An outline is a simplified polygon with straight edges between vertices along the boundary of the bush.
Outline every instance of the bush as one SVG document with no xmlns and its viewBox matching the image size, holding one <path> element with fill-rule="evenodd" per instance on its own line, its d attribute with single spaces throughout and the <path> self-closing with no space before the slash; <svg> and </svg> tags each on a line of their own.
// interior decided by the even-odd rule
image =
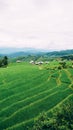
<svg viewBox="0 0 73 130">
<path fill-rule="evenodd" d="M 63 68 L 60 66 L 58 66 L 58 69 L 61 70 Z"/>
<path fill-rule="evenodd" d="M 67 102 L 66 104 L 61 106 L 61 107 L 58 111 L 57 110 L 55 114 L 51 113 L 54 115 L 50 118 L 49 119 L 46 113 L 42 113 L 36 121 L 35 119 L 34 125 L 32 129 L 33 130 L 72 130 L 73 128 L 73 102 Z"/>
<path fill-rule="evenodd" d="M 66 62 L 63 61 L 63 62 L 58 63 L 63 67 L 61 68 L 67 68 Z"/>
</svg>

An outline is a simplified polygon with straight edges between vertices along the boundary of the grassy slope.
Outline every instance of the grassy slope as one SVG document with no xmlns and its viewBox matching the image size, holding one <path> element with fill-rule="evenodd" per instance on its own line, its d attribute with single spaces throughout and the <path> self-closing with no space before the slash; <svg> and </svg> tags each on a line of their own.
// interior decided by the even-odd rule
<svg viewBox="0 0 73 130">
<path fill-rule="evenodd" d="M 32 123 L 34 118 L 36 118 L 42 111 L 46 111 L 47 113 L 51 112 L 49 111 L 54 109 L 53 108 L 57 106 L 65 100 L 69 98 L 71 99 L 72 97 L 72 89 L 73 81 L 72 83 L 73 70 L 69 69 L 61 70 L 62 71 L 43 69 L 40 67 L 32 65 L 30 65 L 27 63 L 21 63 L 19 64 L 15 64 L 11 65 L 7 68 L 1 68 L 0 71 L 0 130 L 6 129 L 9 130 L 26 130 L 27 125 L 33 124 Z M 51 63 L 50 66 L 55 66 L 58 64 L 56 63 Z"/>
</svg>

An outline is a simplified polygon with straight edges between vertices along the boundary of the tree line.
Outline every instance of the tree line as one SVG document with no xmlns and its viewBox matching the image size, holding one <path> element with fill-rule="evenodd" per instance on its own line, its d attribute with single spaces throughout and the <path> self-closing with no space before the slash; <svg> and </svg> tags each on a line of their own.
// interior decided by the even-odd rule
<svg viewBox="0 0 73 130">
<path fill-rule="evenodd" d="M 9 57 L 5 56 L 4 57 L 0 59 L 0 67 L 7 67 L 8 63 L 8 58 Z"/>
</svg>

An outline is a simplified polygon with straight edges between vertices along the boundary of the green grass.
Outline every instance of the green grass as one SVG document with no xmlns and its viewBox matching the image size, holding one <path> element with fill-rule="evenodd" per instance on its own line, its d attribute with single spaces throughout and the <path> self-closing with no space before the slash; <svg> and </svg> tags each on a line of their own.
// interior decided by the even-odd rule
<svg viewBox="0 0 73 130">
<path fill-rule="evenodd" d="M 73 85 L 72 78 L 73 74 L 73 70 L 69 68 L 67 69 L 58 70 L 46 69 L 46 65 L 40 67 L 35 65 L 31 65 L 28 63 L 23 63 L 25 62 L 18 64 L 15 63 L 10 65 L 6 68 L 0 68 L 0 130 L 27 130 L 27 126 L 32 126 L 33 122 L 34 119 L 38 117 L 40 113 L 44 111 L 50 114 L 51 109 L 52 110 L 62 102 L 68 98 L 70 96 L 71 96 L 73 91 L 71 86 Z M 54 62 L 51 62 L 49 66 L 49 67 L 58 66 L 58 63 Z"/>
</svg>

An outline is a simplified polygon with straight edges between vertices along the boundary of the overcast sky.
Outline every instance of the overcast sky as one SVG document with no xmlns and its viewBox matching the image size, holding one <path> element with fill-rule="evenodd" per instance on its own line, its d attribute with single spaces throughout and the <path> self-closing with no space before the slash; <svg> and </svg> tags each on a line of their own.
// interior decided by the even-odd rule
<svg viewBox="0 0 73 130">
<path fill-rule="evenodd" d="M 57 49 L 61 50 L 62 49 L 73 49 L 73 0 L 0 0 L 0 47 L 30 47 L 48 49 L 53 49 L 51 50 Z"/>
</svg>

